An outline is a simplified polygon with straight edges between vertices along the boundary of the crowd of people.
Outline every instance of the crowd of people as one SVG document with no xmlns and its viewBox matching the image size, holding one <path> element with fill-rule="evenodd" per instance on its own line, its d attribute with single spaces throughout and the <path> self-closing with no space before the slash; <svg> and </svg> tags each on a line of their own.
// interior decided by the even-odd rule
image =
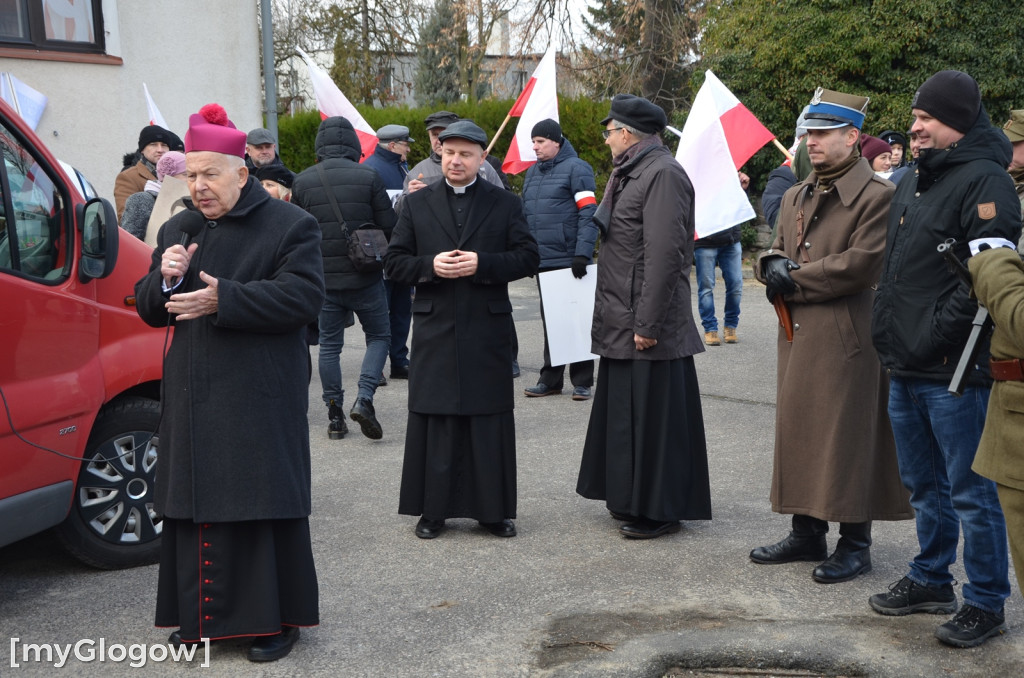
<svg viewBox="0 0 1024 678">
<path fill-rule="evenodd" d="M 437 539 L 451 519 L 471 519 L 497 538 L 516 537 L 515 379 L 520 368 L 508 283 L 551 270 L 596 277 L 591 359 L 568 364 L 572 400 L 592 402 L 576 488 L 580 496 L 601 501 L 625 538 L 652 539 L 679 532 L 682 521 L 711 519 L 709 463 L 694 355 L 720 343 L 710 288 L 719 265 L 727 286 L 723 341 L 736 343 L 741 288 L 739 235 L 732 231 L 695 241 L 693 184 L 660 137 L 668 122 L 664 109 L 641 97 L 619 94 L 601 124 L 614 168 L 599 204 L 594 175 L 553 118 L 536 123 L 531 134 L 536 158 L 517 197 L 488 159 L 488 133 L 473 121 L 439 110 L 423 121 L 432 153 L 409 170 L 410 128 L 389 123 L 377 131 L 378 146 L 366 159 L 350 120 L 332 116 L 321 122 L 315 141 L 316 163 L 296 175 L 283 165 L 269 130 L 239 131 L 216 103 L 191 116 L 184 141 L 156 125 L 145 127 L 115 186 L 123 228 L 154 246 L 150 271 L 136 286 L 139 314 L 149 325 L 176 328 L 165 366 L 155 509 L 165 518 L 156 619 L 177 645 L 224 637 L 255 636 L 248 658 L 268 662 L 288 655 L 302 627 L 318 624 L 318 592 L 310 542 L 309 345 L 319 343 L 318 367 L 329 439 L 343 439 L 350 419 L 370 440 L 384 437 L 373 403 L 389 359 L 391 379 L 408 379 L 408 409 L 398 513 L 417 517 L 415 537 Z M 1024 574 L 1024 485 L 1016 421 L 1024 348 L 1014 331 L 1015 295 L 1024 295 L 1024 267 L 1016 254 L 1024 197 L 1024 111 L 1015 111 L 1001 132 L 990 124 L 976 81 L 960 71 L 942 71 L 923 83 L 912 99 L 910 131 L 863 135 L 869 99 L 819 87 L 798 119 L 793 158 L 770 175 L 763 208 L 776 233 L 754 272 L 779 314 L 777 406 L 771 508 L 792 518 L 788 536 L 749 553 L 755 564 L 813 561 L 812 580 L 824 584 L 846 582 L 871 570 L 872 521 L 916 519 L 920 550 L 903 578 L 868 602 L 880 615 L 957 614 L 935 630 L 939 641 L 970 648 L 1003 631 L 1010 551 Z M 957 398 L 946 390 L 969 335 L 979 298 L 992 311 L 997 328 L 990 348 L 984 336 Z M 367 343 L 354 399 L 346 417 L 340 354 L 357 317 Z M 566 366 L 553 365 L 546 332 L 538 384 L 522 389 L 526 399 L 563 393 Z M 364 229 L 381 232 L 390 243 L 369 266 L 350 254 L 354 235 Z M 967 577 L 959 607 L 950 572 L 962 526 Z M 955 239 L 961 277 L 945 265 L 936 245 Z M 691 307 L 690 270 L 696 266 L 703 339 Z M 829 554 L 829 522 L 838 523 L 839 540 Z M 175 192 L 166 209 L 156 210 L 166 189 Z M 961 278 L 974 274 L 976 297 Z"/>
</svg>

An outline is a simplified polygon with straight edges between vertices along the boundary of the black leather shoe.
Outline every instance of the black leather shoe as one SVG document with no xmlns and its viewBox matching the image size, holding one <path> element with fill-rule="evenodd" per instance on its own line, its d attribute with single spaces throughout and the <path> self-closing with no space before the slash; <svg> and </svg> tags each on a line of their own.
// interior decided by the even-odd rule
<svg viewBox="0 0 1024 678">
<path fill-rule="evenodd" d="M 524 392 L 527 397 L 541 397 L 553 395 L 558 395 L 562 393 L 562 389 L 560 388 L 556 389 L 547 385 L 539 382 L 536 386 L 525 388 Z"/>
<path fill-rule="evenodd" d="M 421 517 L 416 526 L 415 531 L 416 536 L 422 539 L 432 539 L 439 536 L 445 526 L 444 519 L 438 520 L 429 519 L 425 517 Z"/>
<path fill-rule="evenodd" d="M 169 635 L 168 644 L 175 648 L 186 647 L 184 648 L 194 647 L 200 643 L 193 641 L 189 642 L 183 641 L 180 634 L 180 630 L 176 630 Z"/>
<path fill-rule="evenodd" d="M 791 532 L 786 538 L 774 544 L 755 548 L 750 553 L 749 557 L 753 562 L 761 564 L 779 564 L 798 561 L 823 561 L 828 556 L 825 535 L 798 535 Z"/>
<path fill-rule="evenodd" d="M 865 548 L 854 551 L 850 551 L 840 547 L 824 562 L 815 568 L 812 573 L 813 578 L 817 583 L 828 584 L 846 582 L 871 571 L 872 567 L 869 548 Z"/>
<path fill-rule="evenodd" d="M 387 379 L 382 373 L 379 378 L 377 386 L 380 387 L 386 386 L 388 383 Z"/>
<path fill-rule="evenodd" d="M 628 522 L 633 522 L 638 519 L 634 516 L 617 512 L 609 510 L 611 517 L 616 520 Z"/>
<path fill-rule="evenodd" d="M 673 521 L 663 522 L 650 520 L 646 518 L 641 517 L 632 522 L 622 525 L 619 529 L 620 533 L 627 537 L 637 539 L 647 539 L 656 538 L 665 535 L 679 532 L 681 528 L 681 524 L 677 521 Z"/>
<path fill-rule="evenodd" d="M 390 373 L 390 379 L 409 379 L 409 371 L 408 366 L 392 366 Z"/>
<path fill-rule="evenodd" d="M 288 655 L 300 635 L 300 629 L 296 627 L 283 627 L 281 633 L 269 636 L 262 636 L 255 639 L 247 654 L 249 660 L 255 662 L 266 662 L 275 661 Z"/>
<path fill-rule="evenodd" d="M 814 569 L 812 576 L 815 581 L 825 584 L 839 583 L 851 580 L 860 575 L 872 571 L 870 554 L 871 536 L 871 521 L 857 523 L 840 522 L 840 538 L 834 553 L 824 562 Z"/>
<path fill-rule="evenodd" d="M 349 415 L 351 419 L 359 424 L 364 435 L 369 438 L 374 440 L 382 438 L 382 427 L 376 418 L 372 402 L 364 398 L 358 398 L 352 408 Z"/>
<path fill-rule="evenodd" d="M 490 523 L 480 522 L 480 525 L 496 537 L 514 537 L 517 533 L 513 520 L 509 519 L 501 520 L 503 521 Z"/>
</svg>

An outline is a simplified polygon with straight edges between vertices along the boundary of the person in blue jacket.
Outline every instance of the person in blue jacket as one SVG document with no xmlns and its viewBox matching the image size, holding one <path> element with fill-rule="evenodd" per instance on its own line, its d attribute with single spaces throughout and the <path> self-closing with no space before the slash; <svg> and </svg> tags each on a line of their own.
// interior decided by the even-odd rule
<svg viewBox="0 0 1024 678">
<path fill-rule="evenodd" d="M 593 258 L 598 232 L 592 216 L 596 210 L 595 179 L 591 166 L 579 157 L 568 139 L 564 138 L 559 123 L 551 118 L 537 123 L 530 132 L 538 162 L 527 170 L 523 188 L 524 212 L 531 232 L 538 244 L 540 255 L 540 272 L 570 268 L 575 278 L 583 278 Z M 564 380 L 564 365 L 552 366 L 545 325 L 544 360 L 537 385 L 524 389 L 526 397 L 539 397 L 562 394 Z M 587 360 L 569 364 L 573 400 L 583 401 L 591 399 L 594 379 L 594 360 Z M 542 321 L 546 323 L 542 305 L 541 309 Z"/>
</svg>

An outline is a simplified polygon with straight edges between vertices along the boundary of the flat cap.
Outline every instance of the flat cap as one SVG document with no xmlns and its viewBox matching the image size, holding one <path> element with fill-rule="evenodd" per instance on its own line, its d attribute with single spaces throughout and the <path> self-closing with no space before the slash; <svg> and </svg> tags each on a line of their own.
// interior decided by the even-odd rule
<svg viewBox="0 0 1024 678">
<path fill-rule="evenodd" d="M 832 129 L 850 125 L 858 129 L 862 129 L 868 104 L 870 99 L 866 97 L 852 95 L 818 87 L 811 100 L 805 115 L 804 128 L 809 129 Z"/>
<path fill-rule="evenodd" d="M 246 143 L 254 146 L 264 144 L 273 144 L 277 142 L 270 131 L 264 128 L 255 128 L 249 132 L 246 139 Z"/>
<path fill-rule="evenodd" d="M 439 140 L 443 142 L 448 139 L 455 138 L 465 139 L 471 142 L 479 144 L 482 148 L 486 149 L 488 142 L 488 138 L 484 130 L 470 120 L 459 120 L 447 126 L 445 130 L 438 135 Z"/>
<path fill-rule="evenodd" d="M 459 120 L 459 116 L 452 112 L 442 110 L 431 114 L 426 117 L 424 121 L 427 130 L 438 128 L 447 128 L 450 124 Z"/>
<path fill-rule="evenodd" d="M 407 141 L 412 142 L 416 141 L 410 137 L 410 131 L 408 127 L 402 125 L 392 124 L 388 124 L 378 129 L 376 134 L 380 142 L 397 141 Z"/>
<path fill-rule="evenodd" d="M 618 94 L 612 100 L 609 114 L 600 124 L 605 125 L 612 120 L 628 125 L 641 132 L 652 134 L 660 133 L 667 125 L 667 115 L 663 109 L 645 98 L 627 94 Z"/>
<path fill-rule="evenodd" d="M 1010 119 L 1004 124 L 1003 129 L 1004 133 L 1011 143 L 1024 141 L 1024 110 L 1011 110 Z"/>
</svg>

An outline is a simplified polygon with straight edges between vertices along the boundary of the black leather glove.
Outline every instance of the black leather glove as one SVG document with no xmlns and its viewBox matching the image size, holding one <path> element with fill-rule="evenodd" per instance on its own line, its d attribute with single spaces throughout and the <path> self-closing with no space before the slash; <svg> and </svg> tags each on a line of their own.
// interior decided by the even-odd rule
<svg viewBox="0 0 1024 678">
<path fill-rule="evenodd" d="M 575 256 L 572 261 L 571 268 L 573 276 L 578 279 L 583 278 L 587 273 L 587 267 L 590 261 L 588 257 L 582 256 Z"/>
<path fill-rule="evenodd" d="M 790 275 L 790 271 L 800 269 L 800 265 L 794 261 L 782 256 L 775 256 L 763 260 L 763 268 L 767 287 L 778 294 L 790 294 L 796 291 L 797 286 Z"/>
</svg>

